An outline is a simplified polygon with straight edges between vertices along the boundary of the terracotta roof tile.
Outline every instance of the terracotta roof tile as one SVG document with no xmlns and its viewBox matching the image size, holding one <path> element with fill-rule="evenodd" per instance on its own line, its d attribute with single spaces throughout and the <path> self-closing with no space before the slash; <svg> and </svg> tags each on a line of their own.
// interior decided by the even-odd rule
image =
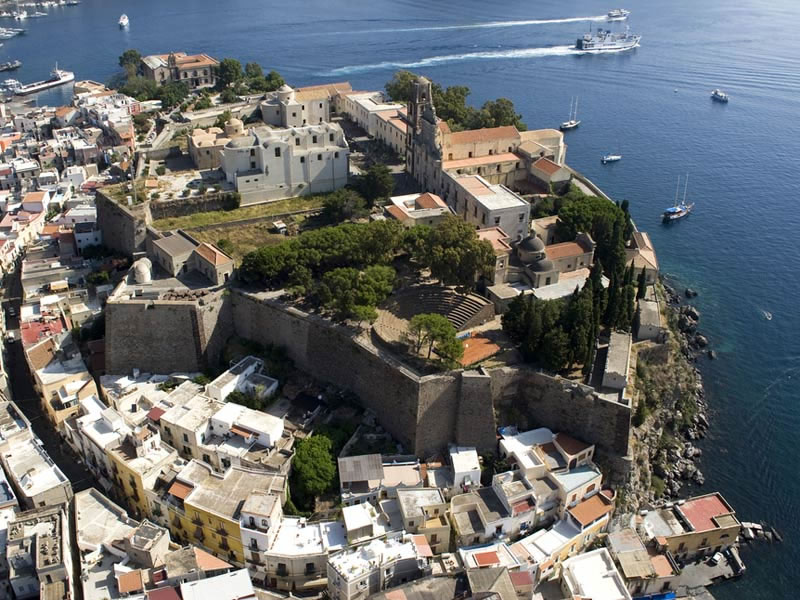
<svg viewBox="0 0 800 600">
<path fill-rule="evenodd" d="M 408 215 L 399 207 L 395 205 L 390 206 L 386 207 L 386 212 L 390 214 L 395 219 L 402 222 L 408 219 Z"/>
<path fill-rule="evenodd" d="M 505 139 L 509 139 L 520 140 L 519 131 L 513 126 L 503 126 L 502 127 L 475 129 L 477 130 L 468 130 L 454 133 L 450 133 L 449 139 L 447 141 L 448 145 L 467 144 L 472 143 L 487 142 Z"/>
<path fill-rule="evenodd" d="M 478 566 L 486 566 L 499 564 L 500 560 L 497 553 L 493 551 L 477 553 L 474 556 L 474 557 Z"/>
<path fill-rule="evenodd" d="M 427 192 L 415 199 L 415 204 L 418 209 L 425 209 L 446 208 L 446 205 L 438 195 Z"/>
<path fill-rule="evenodd" d="M 185 500 L 194 488 L 192 486 L 179 481 L 175 481 L 169 489 L 168 493 L 182 500 Z"/>
<path fill-rule="evenodd" d="M 553 244 L 545 247 L 547 258 L 551 260 L 581 255 L 587 253 L 585 249 L 581 245 L 576 242 L 563 242 L 565 243 Z"/>
<path fill-rule="evenodd" d="M 194 546 L 194 551 L 195 557 L 198 567 L 205 571 L 224 569 L 228 569 L 232 568 L 232 565 Z"/>
<path fill-rule="evenodd" d="M 195 250 L 200 256 L 215 266 L 223 265 L 232 261 L 233 259 L 220 250 L 208 243 L 204 242 L 197 246 Z"/>
<path fill-rule="evenodd" d="M 579 503 L 568 511 L 582 526 L 587 526 L 609 513 L 613 510 L 613 505 L 606 499 L 604 495 L 598 493 Z"/>
<path fill-rule="evenodd" d="M 558 433 L 555 438 L 556 443 L 560 446 L 562 450 L 569 455 L 573 456 L 578 454 L 591 447 L 591 445 L 576 439 L 564 433 Z"/>
<path fill-rule="evenodd" d="M 141 570 L 136 570 L 124 573 L 118 575 L 118 586 L 120 594 L 128 594 L 141 591 L 144 589 L 144 585 Z"/>
<path fill-rule="evenodd" d="M 552 175 L 559 171 L 562 167 L 556 163 L 547 158 L 543 157 L 533 163 L 533 167 L 534 167 L 550 175 Z"/>
</svg>

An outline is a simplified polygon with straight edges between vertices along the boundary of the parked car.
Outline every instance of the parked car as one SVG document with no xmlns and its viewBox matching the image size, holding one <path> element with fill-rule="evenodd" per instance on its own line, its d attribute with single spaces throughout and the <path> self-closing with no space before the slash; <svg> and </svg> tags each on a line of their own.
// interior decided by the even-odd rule
<svg viewBox="0 0 800 600">
<path fill-rule="evenodd" d="M 717 552 L 709 559 L 708 564 L 714 566 L 712 565 L 716 565 L 719 563 L 723 560 L 723 555 L 721 552 Z"/>
</svg>

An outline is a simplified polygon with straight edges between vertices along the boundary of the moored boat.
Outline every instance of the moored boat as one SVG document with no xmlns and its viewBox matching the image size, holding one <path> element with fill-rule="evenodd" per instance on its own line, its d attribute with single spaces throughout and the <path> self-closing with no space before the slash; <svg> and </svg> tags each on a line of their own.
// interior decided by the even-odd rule
<svg viewBox="0 0 800 600">
<path fill-rule="evenodd" d="M 73 72 L 61 70 L 56 67 L 51 73 L 51 77 L 46 80 L 40 81 L 25 85 L 13 80 L 6 80 L 6 86 L 8 90 L 19 96 L 34 94 L 50 88 L 58 86 L 74 81 L 75 77 Z"/>
<path fill-rule="evenodd" d="M 602 163 L 605 164 L 607 163 L 620 161 L 622 159 L 622 155 L 618 154 L 605 154 L 601 159 Z"/>
<path fill-rule="evenodd" d="M 127 15 L 126 14 L 122 14 L 119 19 L 118 23 L 120 28 L 122 29 L 126 28 L 129 24 L 129 19 Z"/>
<path fill-rule="evenodd" d="M 688 188 L 688 182 L 689 176 L 687 173 L 685 184 L 683 199 L 678 203 L 678 196 L 680 184 L 680 176 L 679 176 L 676 188 L 675 200 L 674 205 L 666 209 L 663 214 L 663 222 L 668 223 L 682 218 L 689 215 L 692 211 L 695 203 L 687 204 L 686 199 Z"/>
<path fill-rule="evenodd" d="M 18 60 L 8 62 L 0 63 L 0 72 L 7 71 L 16 70 L 22 66 L 22 62 Z"/>
<path fill-rule="evenodd" d="M 559 128 L 563 131 L 573 129 L 580 125 L 581 120 L 577 120 L 577 115 L 578 97 L 576 96 L 571 102 L 569 118 L 567 121 L 561 123 Z"/>
</svg>

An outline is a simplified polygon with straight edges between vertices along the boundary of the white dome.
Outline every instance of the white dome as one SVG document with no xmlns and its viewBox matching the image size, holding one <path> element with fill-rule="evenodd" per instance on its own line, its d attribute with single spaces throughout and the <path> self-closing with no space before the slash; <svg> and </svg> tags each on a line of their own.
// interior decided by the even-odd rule
<svg viewBox="0 0 800 600">
<path fill-rule="evenodd" d="M 147 257 L 137 260 L 134 264 L 134 279 L 138 284 L 149 283 L 152 279 L 152 263 Z"/>
</svg>

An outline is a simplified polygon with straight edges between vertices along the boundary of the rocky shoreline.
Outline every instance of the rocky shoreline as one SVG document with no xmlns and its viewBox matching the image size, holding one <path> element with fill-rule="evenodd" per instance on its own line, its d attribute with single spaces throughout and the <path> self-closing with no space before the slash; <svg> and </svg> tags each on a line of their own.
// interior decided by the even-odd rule
<svg viewBox="0 0 800 600">
<path fill-rule="evenodd" d="M 684 483 L 690 481 L 699 486 L 704 485 L 705 477 L 695 462 L 702 456 L 702 450 L 692 443 L 705 437 L 710 426 L 708 414 L 709 411 L 704 389 L 702 375 L 696 363 L 700 356 L 705 355 L 712 360 L 716 358 L 714 351 L 709 348 L 709 341 L 698 329 L 701 316 L 700 311 L 690 304 L 684 304 L 683 299 L 690 300 L 696 297 L 698 293 L 687 287 L 682 295 L 664 282 L 665 294 L 669 311 L 673 311 L 677 319 L 680 353 L 692 370 L 695 382 L 693 390 L 689 390 L 696 410 L 687 424 L 679 410 L 672 417 L 678 423 L 685 422 L 684 426 L 677 428 L 683 443 L 675 445 L 667 450 L 666 461 L 654 463 L 653 472 L 665 481 L 664 496 L 677 498 Z"/>
</svg>

